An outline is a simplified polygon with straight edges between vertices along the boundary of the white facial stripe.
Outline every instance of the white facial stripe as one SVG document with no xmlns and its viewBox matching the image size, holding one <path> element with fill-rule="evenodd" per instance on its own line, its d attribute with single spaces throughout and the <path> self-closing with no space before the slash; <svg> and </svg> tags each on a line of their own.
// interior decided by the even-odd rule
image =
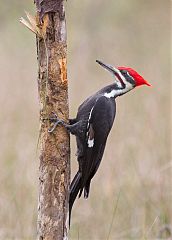
<svg viewBox="0 0 172 240">
<path fill-rule="evenodd" d="M 127 75 L 134 80 L 134 79 L 127 70 Z"/>
<path fill-rule="evenodd" d="M 131 90 L 133 87 L 133 85 L 125 79 L 124 81 L 123 81 L 125 85 L 125 89 Z"/>
<path fill-rule="evenodd" d="M 132 88 L 131 89 L 132 85 L 132 84 L 127 81 L 126 79 L 120 71 L 121 70 L 119 70 L 115 68 L 116 75 L 117 73 L 121 79 L 126 86 L 125 89 L 131 90 Z M 121 88 L 122 88 L 122 84 L 118 78 L 116 77 L 118 87 Z M 128 72 L 127 70 L 128 77 L 129 75 L 132 79 L 133 78 Z"/>
<path fill-rule="evenodd" d="M 121 95 L 129 91 L 135 87 L 129 82 L 128 82 L 119 69 L 112 67 L 114 72 L 119 76 L 119 78 L 117 77 L 113 72 L 113 76 L 115 76 L 115 84 L 117 85 L 118 89 L 114 89 L 109 92 L 104 93 L 104 96 L 107 98 L 113 98 L 113 97 Z M 127 75 L 134 80 L 134 78 L 130 75 L 128 71 L 127 70 Z M 121 80 L 121 81 L 118 79 L 120 78 Z M 125 84 L 125 88 L 124 86 Z"/>
<path fill-rule="evenodd" d="M 127 81 L 125 79 L 125 78 L 120 71 L 121 70 L 119 70 L 115 68 L 115 72 L 119 75 L 123 82 Z M 118 79 L 118 81 L 119 81 L 119 80 Z"/>
<path fill-rule="evenodd" d="M 133 90 L 133 86 L 130 82 L 129 83 L 119 70 L 115 68 L 116 75 L 117 73 L 125 85 L 125 88 L 123 88 L 122 84 L 119 79 L 115 76 L 116 80 L 115 82 L 119 88 L 120 89 L 116 89 L 110 90 L 112 91 L 108 93 L 108 92 L 103 95 L 108 98 L 109 98 L 121 95 L 131 90 L 132 88 Z M 130 75 L 127 71 L 128 77 L 129 75 L 132 79 L 132 75 L 131 77 Z"/>
<path fill-rule="evenodd" d="M 121 70 L 119 70 L 115 68 L 115 72 L 119 75 L 123 82 L 126 86 L 128 88 L 130 88 L 130 85 L 133 85 L 127 81 L 125 77 L 124 77 L 120 71 Z M 127 70 L 127 75 L 131 78 L 134 80 L 132 81 L 136 81 L 134 79 Z M 119 79 L 118 81 L 120 82 Z"/>
<path fill-rule="evenodd" d="M 130 82 L 129 83 L 126 79 L 118 69 L 117 70 L 117 71 L 120 76 L 122 80 L 125 85 L 125 88 L 124 91 L 125 89 L 124 93 L 131 90 L 132 88 L 133 90 L 133 86 Z M 130 75 L 128 71 L 127 70 L 127 75 L 132 78 L 133 78 L 134 81 L 134 78 Z"/>
<path fill-rule="evenodd" d="M 117 88 L 122 88 L 122 83 L 118 80 L 120 79 L 117 79 L 116 75 L 115 77 L 115 84 L 119 87 Z"/>
<path fill-rule="evenodd" d="M 123 82 L 125 84 L 127 89 L 130 89 L 131 88 L 132 89 L 133 87 L 131 83 L 127 81 L 126 78 L 122 74 L 117 68 L 118 74 L 119 74 Z M 134 78 L 129 74 L 129 72 L 127 71 L 127 75 L 134 80 Z M 131 88 L 132 87 L 132 88 Z"/>
</svg>

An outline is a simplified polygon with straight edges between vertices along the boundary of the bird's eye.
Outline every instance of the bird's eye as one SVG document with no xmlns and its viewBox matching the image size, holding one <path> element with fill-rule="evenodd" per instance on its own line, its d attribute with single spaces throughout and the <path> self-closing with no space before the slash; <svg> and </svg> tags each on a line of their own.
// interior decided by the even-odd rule
<svg viewBox="0 0 172 240">
<path fill-rule="evenodd" d="M 125 74 L 128 74 L 128 71 L 127 70 L 123 70 L 124 75 Z"/>
</svg>

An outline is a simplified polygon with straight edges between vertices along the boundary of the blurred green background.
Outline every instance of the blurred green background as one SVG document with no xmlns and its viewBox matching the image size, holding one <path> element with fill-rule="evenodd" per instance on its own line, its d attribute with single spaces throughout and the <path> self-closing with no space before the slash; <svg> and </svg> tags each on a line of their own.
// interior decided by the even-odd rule
<svg viewBox="0 0 172 240">
<path fill-rule="evenodd" d="M 87 0 L 68 0 L 66 7 L 68 38 L 68 68 L 70 113 L 71 117 L 75 116 L 79 104 L 88 96 L 113 81 L 112 77 L 94 62 L 97 58 L 115 66 L 121 65 L 133 67 L 152 84 L 153 88 L 141 87 L 117 99 L 117 115 L 115 123 L 110 135 L 102 163 L 99 170 L 92 183 L 90 196 L 88 200 L 79 199 L 74 206 L 72 224 L 70 233 L 71 239 L 100 240 L 106 240 L 112 224 L 109 240 L 116 239 L 156 239 L 164 224 L 171 224 L 172 214 L 171 169 L 172 163 L 170 157 L 170 86 L 170 1 L 164 0 L 99 0 L 95 1 Z M 0 68 L 1 76 L 0 99 L 1 111 L 0 124 L 1 128 L 0 149 L 0 239 L 36 239 L 37 199 L 38 154 L 36 149 L 39 126 L 39 104 L 37 90 L 37 68 L 35 36 L 19 23 L 19 18 L 24 15 L 24 9 L 35 15 L 35 8 L 33 1 L 1 0 L 0 15 Z M 72 136 L 72 177 L 76 171 L 77 165 L 75 154 L 75 140 Z M 113 213 L 118 198 L 116 213 Z"/>
</svg>

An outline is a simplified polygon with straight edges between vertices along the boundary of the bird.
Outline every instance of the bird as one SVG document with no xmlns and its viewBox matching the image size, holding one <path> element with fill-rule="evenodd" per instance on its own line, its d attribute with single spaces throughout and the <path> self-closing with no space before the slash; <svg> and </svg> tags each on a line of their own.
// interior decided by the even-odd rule
<svg viewBox="0 0 172 240">
<path fill-rule="evenodd" d="M 58 118 L 58 117 L 55 113 L 51 119 L 54 124 L 54 126 L 49 130 L 50 134 L 60 124 L 64 126 L 70 133 L 76 136 L 77 152 L 77 157 L 79 168 L 70 185 L 69 206 L 69 227 L 70 223 L 72 208 L 74 203 L 77 196 L 80 198 L 83 193 L 84 198 L 88 198 L 90 190 L 90 186 L 92 179 L 96 173 L 98 169 L 102 159 L 104 152 L 108 136 L 110 132 L 115 118 L 116 112 L 116 103 L 115 99 L 119 96 L 123 95 L 136 87 L 144 85 L 151 86 L 146 80 L 133 69 L 129 67 L 113 67 L 112 65 L 106 64 L 99 60 L 95 60 L 98 64 L 111 73 L 114 78 L 114 82 L 110 85 L 106 86 L 94 94 L 89 97 L 79 106 L 76 118 L 72 119 L 69 119 L 69 124 Z"/>
</svg>

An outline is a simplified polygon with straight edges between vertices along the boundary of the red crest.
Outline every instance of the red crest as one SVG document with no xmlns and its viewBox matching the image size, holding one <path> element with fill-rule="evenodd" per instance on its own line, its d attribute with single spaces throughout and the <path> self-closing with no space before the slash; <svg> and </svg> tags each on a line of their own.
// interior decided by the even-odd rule
<svg viewBox="0 0 172 240">
<path fill-rule="evenodd" d="M 136 86 L 145 85 L 143 84 L 150 86 L 152 85 L 150 84 L 140 75 L 133 69 L 128 67 L 118 67 L 119 70 L 124 70 L 128 71 L 128 72 L 134 79 L 136 83 Z"/>
</svg>

